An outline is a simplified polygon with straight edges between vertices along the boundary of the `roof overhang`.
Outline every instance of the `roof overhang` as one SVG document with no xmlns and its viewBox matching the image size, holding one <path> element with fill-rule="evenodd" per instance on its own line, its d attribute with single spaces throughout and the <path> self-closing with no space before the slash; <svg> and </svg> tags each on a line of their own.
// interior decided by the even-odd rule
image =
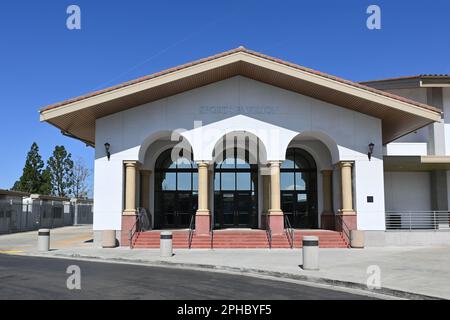
<svg viewBox="0 0 450 320">
<path fill-rule="evenodd" d="M 0 189 L 0 196 L 4 196 L 21 197 L 26 197 L 30 195 L 29 193 L 16 191 L 10 190 L 8 190 Z"/>
<path fill-rule="evenodd" d="M 239 75 L 356 111 L 378 118 L 382 120 L 383 143 L 387 143 L 429 124 L 441 120 L 441 113 L 438 109 L 375 89 L 264 55 L 243 48 L 239 48 L 224 53 L 132 81 L 113 87 L 43 108 L 40 112 L 40 119 L 60 128 L 63 133 L 81 140 L 90 145 L 94 145 L 95 137 L 95 121 L 100 118 L 150 102 Z"/>
<path fill-rule="evenodd" d="M 450 170 L 450 156 L 384 156 L 384 167 L 385 171 L 422 171 L 445 170 Z"/>
<path fill-rule="evenodd" d="M 415 88 L 443 88 L 450 87 L 450 75 L 421 75 L 392 78 L 360 82 L 360 84 L 366 85 L 380 90 L 400 89 Z"/>
</svg>

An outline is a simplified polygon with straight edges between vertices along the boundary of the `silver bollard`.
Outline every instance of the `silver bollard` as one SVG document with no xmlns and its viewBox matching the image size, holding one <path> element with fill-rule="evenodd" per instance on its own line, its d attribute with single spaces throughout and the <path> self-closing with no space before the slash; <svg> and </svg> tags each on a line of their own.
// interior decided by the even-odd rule
<svg viewBox="0 0 450 320">
<path fill-rule="evenodd" d="M 316 236 L 304 236 L 303 239 L 303 269 L 306 270 L 319 270 L 319 238 Z"/>
<path fill-rule="evenodd" d="M 50 229 L 39 229 L 38 234 L 38 251 L 42 252 L 46 252 L 50 250 Z"/>
<path fill-rule="evenodd" d="M 164 231 L 160 233 L 160 253 L 161 257 L 172 257 L 173 255 L 173 245 L 172 240 L 173 242 L 173 237 L 172 232 Z"/>
</svg>

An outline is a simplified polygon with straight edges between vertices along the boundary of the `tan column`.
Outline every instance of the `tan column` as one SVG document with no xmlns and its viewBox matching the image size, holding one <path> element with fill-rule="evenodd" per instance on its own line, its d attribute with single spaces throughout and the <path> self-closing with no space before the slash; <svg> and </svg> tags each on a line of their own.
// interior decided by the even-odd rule
<svg viewBox="0 0 450 320">
<path fill-rule="evenodd" d="M 136 215 L 136 178 L 137 174 L 138 162 L 136 161 L 125 161 L 125 176 L 126 180 L 125 185 L 125 206 L 124 215 Z"/>
<path fill-rule="evenodd" d="M 284 233 L 284 218 L 283 213 L 281 209 L 281 204 L 280 197 L 281 199 L 280 182 L 280 161 L 271 161 L 270 164 L 270 206 L 268 218 L 268 225 L 273 235 L 280 235 Z"/>
<path fill-rule="evenodd" d="M 270 214 L 275 214 L 280 213 L 282 214 L 281 208 L 280 197 L 281 197 L 280 190 L 280 161 L 273 161 L 271 162 L 270 163 L 270 170 L 271 174 L 270 183 L 270 190 L 271 194 L 270 199 L 270 211 L 269 209 Z"/>
<path fill-rule="evenodd" d="M 354 213 L 353 207 L 352 186 L 352 162 L 341 162 L 340 166 L 341 168 L 341 176 L 342 208 L 341 210 L 342 214 L 350 213 Z"/>
<path fill-rule="evenodd" d="M 332 198 L 332 179 L 333 171 L 331 170 L 321 170 L 323 182 L 322 184 L 323 194 L 323 212 L 326 213 L 332 213 L 333 211 Z"/>
<path fill-rule="evenodd" d="M 150 179 L 151 171 L 149 170 L 142 170 L 140 171 L 141 177 L 141 197 L 140 195 L 141 202 L 141 206 L 149 211 L 150 207 L 150 203 L 149 199 L 150 195 L 149 196 L 150 188 Z"/>
<path fill-rule="evenodd" d="M 206 162 L 199 162 L 197 163 L 198 167 L 198 207 L 197 214 L 204 214 L 209 215 L 208 202 L 208 163 Z"/>
</svg>

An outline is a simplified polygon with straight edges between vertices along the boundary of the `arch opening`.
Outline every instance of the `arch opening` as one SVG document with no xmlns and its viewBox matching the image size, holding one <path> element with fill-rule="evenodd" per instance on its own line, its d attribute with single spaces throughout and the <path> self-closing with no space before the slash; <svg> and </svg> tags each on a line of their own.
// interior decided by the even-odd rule
<svg viewBox="0 0 450 320">
<path fill-rule="evenodd" d="M 189 227 L 190 222 L 197 209 L 198 199 L 198 176 L 197 165 L 193 160 L 192 153 L 185 154 L 181 153 L 174 157 L 178 153 L 172 148 L 164 151 L 160 154 L 155 163 L 154 170 L 154 188 L 155 228 L 161 229 L 170 228 L 185 228 Z"/>
<path fill-rule="evenodd" d="M 289 220 L 292 227 L 304 229 L 314 229 L 318 228 L 318 219 L 317 178 L 317 166 L 315 161 L 311 154 L 302 148 L 292 147 L 286 151 L 286 160 L 280 165 L 280 178 L 281 208 L 283 212 Z"/>
<path fill-rule="evenodd" d="M 215 229 L 226 228 L 258 228 L 258 184 L 259 166 L 266 163 L 266 158 L 265 147 L 255 135 L 247 132 L 232 132 L 222 137 L 216 145 L 213 152 L 214 213 L 213 216 Z"/>
</svg>

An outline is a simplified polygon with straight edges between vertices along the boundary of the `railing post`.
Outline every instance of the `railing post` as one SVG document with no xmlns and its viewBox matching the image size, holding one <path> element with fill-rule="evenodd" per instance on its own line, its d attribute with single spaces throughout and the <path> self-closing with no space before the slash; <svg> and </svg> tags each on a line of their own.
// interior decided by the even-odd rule
<svg viewBox="0 0 450 320">
<path fill-rule="evenodd" d="M 409 211 L 409 229 L 411 232 L 412 228 L 412 213 L 413 212 Z"/>
<path fill-rule="evenodd" d="M 438 228 L 438 224 L 436 220 L 436 211 L 433 211 L 433 226 L 434 230 L 437 230 Z"/>
</svg>

